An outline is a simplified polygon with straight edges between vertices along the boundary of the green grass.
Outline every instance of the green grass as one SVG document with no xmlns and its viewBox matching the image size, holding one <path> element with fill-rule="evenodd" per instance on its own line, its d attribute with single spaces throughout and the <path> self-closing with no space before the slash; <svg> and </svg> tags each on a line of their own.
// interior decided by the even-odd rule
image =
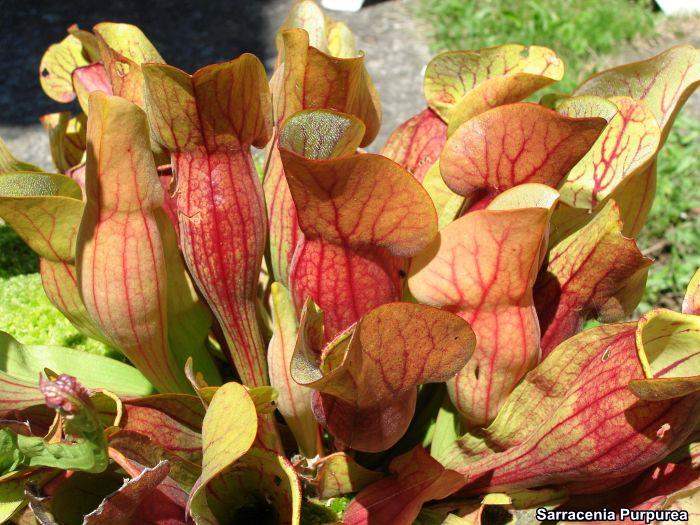
<svg viewBox="0 0 700 525">
<path fill-rule="evenodd" d="M 12 276 L 38 272 L 38 258 L 25 243 L 23 243 L 11 229 L 0 222 L 0 280 L 8 278 Z"/>
<path fill-rule="evenodd" d="M 38 258 L 6 225 L 0 225 L 0 330 L 5 331 L 24 344 L 40 344 L 66 346 L 100 354 L 114 355 L 114 351 L 104 345 L 81 334 L 70 323 L 49 301 L 44 292 L 38 272 Z"/>
<path fill-rule="evenodd" d="M 648 1 L 640 0 L 454 0 L 420 0 L 416 14 L 426 21 L 432 29 L 430 36 L 434 52 L 449 49 L 473 49 L 510 43 L 543 45 L 556 51 L 563 59 L 567 66 L 565 78 L 552 89 L 568 91 L 593 72 L 593 64 L 597 63 L 596 56 L 614 51 L 620 44 L 639 35 L 652 35 L 654 26 L 654 16 Z"/>
<path fill-rule="evenodd" d="M 695 271 L 700 265 L 700 186 L 698 182 L 700 174 L 700 122 L 693 118 L 680 114 L 658 158 L 658 177 L 656 197 L 650 214 L 638 240 L 641 248 L 649 251 L 648 255 L 657 260 L 650 270 L 645 296 L 639 310 L 645 311 L 655 305 L 678 309 L 689 281 Z"/>
</svg>

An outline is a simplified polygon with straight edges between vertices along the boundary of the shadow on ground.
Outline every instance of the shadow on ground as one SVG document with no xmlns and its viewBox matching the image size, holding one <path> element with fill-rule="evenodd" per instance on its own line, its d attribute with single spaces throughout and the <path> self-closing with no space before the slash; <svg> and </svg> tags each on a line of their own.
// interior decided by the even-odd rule
<svg viewBox="0 0 700 525">
<path fill-rule="evenodd" d="M 41 57 L 48 46 L 61 40 L 66 34 L 66 28 L 73 23 L 89 30 L 97 22 L 106 20 L 136 24 L 146 33 L 167 62 L 190 72 L 210 63 L 228 60 L 244 52 L 251 52 L 261 57 L 267 57 L 274 53 L 273 43 L 269 41 L 264 14 L 265 10 L 275 0 L 209 0 L 198 2 L 179 2 L 171 0 L 108 0 L 99 2 L 42 0 L 0 0 L 0 10 L 4 27 L 0 34 L 0 62 L 4 67 L 3 88 L 0 92 L 0 125 L 18 125 L 35 124 L 39 115 L 54 111 L 67 110 L 66 106 L 52 101 L 43 94 L 38 81 L 38 68 Z"/>
<path fill-rule="evenodd" d="M 47 137 L 38 120 L 41 115 L 58 111 L 80 111 L 76 104 L 58 104 L 45 96 L 39 84 L 38 69 L 41 58 L 47 47 L 65 37 L 67 27 L 74 23 L 88 30 L 101 21 L 129 22 L 139 26 L 152 41 L 167 62 L 190 73 L 208 64 L 232 59 L 244 52 L 255 53 L 271 73 L 276 54 L 274 38 L 277 29 L 284 19 L 293 0 L 206 0 L 183 2 L 172 0 L 0 0 L 0 16 L 3 22 L 0 34 L 0 63 L 6 67 L 0 97 L 0 135 L 16 157 L 53 171 Z M 366 52 L 366 65 L 381 96 L 383 109 L 382 129 L 368 151 L 378 151 L 394 128 L 424 107 L 422 92 L 422 69 L 431 57 L 427 46 L 407 7 L 417 0 L 367 0 L 363 9 L 356 13 L 329 13 L 332 17 L 346 22 L 355 33 L 360 48 Z"/>
</svg>

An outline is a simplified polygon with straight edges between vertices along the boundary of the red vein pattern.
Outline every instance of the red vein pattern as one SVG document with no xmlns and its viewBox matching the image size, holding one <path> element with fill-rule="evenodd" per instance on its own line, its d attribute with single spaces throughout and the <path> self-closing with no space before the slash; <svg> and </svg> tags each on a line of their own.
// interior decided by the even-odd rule
<svg viewBox="0 0 700 525">
<path fill-rule="evenodd" d="M 685 496 L 692 501 L 692 494 L 700 485 L 700 474 L 697 469 L 692 466 L 690 461 L 662 463 L 650 468 L 632 482 L 607 493 L 580 497 L 575 499 L 564 508 L 582 508 L 589 509 L 605 507 L 618 510 L 622 508 L 640 510 L 687 509 L 691 518 L 698 515 L 691 503 L 690 507 L 684 506 L 682 502 Z"/>
<path fill-rule="evenodd" d="M 161 391 L 189 391 L 189 386 L 183 371 L 179 369 L 168 344 L 166 300 L 167 279 L 163 246 L 154 213 L 162 206 L 162 189 L 158 180 L 149 143 L 146 116 L 137 106 L 117 97 L 112 97 L 98 91 L 90 96 L 91 115 L 88 125 L 88 157 L 86 175 L 86 206 L 78 235 L 76 263 L 79 287 L 87 310 L 93 320 L 109 338 L 142 372 Z"/>
<path fill-rule="evenodd" d="M 88 65 L 90 63 L 80 39 L 70 33 L 61 42 L 51 45 L 44 54 L 39 65 L 39 78 L 42 88 L 47 95 L 58 102 L 67 103 L 73 101 L 75 97 L 71 80 L 71 74 L 76 68 Z"/>
<path fill-rule="evenodd" d="M 186 420 L 176 419 L 179 415 L 165 412 L 159 407 L 142 406 L 136 403 L 126 403 L 124 406 L 125 416 L 120 426 L 126 431 L 131 431 L 150 438 L 152 442 L 171 453 L 196 464 L 201 461 L 202 453 L 201 429 L 188 425 Z M 183 403 L 185 409 L 189 408 Z"/>
<path fill-rule="evenodd" d="M 408 453 L 398 457 L 390 465 L 391 476 L 378 481 L 359 493 L 351 502 L 344 514 L 343 525 L 368 525 L 375 524 L 412 525 L 424 503 L 433 499 L 440 499 L 447 496 L 454 490 L 453 485 L 461 481 L 458 473 L 447 473 L 441 465 L 419 446 Z"/>
<path fill-rule="evenodd" d="M 104 22 L 97 24 L 94 28 L 96 40 L 104 66 L 105 71 L 115 95 L 121 96 L 141 107 L 144 105 L 143 94 L 143 77 L 140 65 L 145 62 L 165 63 L 158 52 L 138 27 L 128 24 Z"/>
<path fill-rule="evenodd" d="M 304 237 L 298 242 L 290 270 L 290 288 L 297 310 L 310 296 L 326 314 L 325 336 L 328 341 L 373 308 L 387 302 L 399 300 L 401 296 L 405 259 L 421 250 L 435 235 L 437 228 L 436 213 L 428 195 L 414 178 L 397 164 L 380 155 L 360 154 L 335 159 L 312 160 L 282 149 L 282 160 Z"/>
<path fill-rule="evenodd" d="M 44 401 L 44 397 L 38 388 L 38 383 L 14 378 L 8 374 L 0 372 L 0 416 L 4 419 L 10 419 L 8 416 L 14 412 L 38 405 L 43 405 Z"/>
<path fill-rule="evenodd" d="M 64 261 L 55 262 L 40 257 L 40 274 L 43 288 L 50 302 L 81 332 L 95 339 L 114 346 L 94 323 L 83 302 L 78 285 L 75 266 Z"/>
<path fill-rule="evenodd" d="M 556 188 L 569 171 L 589 150 L 606 124 L 605 120 L 598 118 L 575 119 L 564 116 L 542 106 L 530 103 L 518 103 L 500 106 L 480 114 L 464 123 L 448 140 L 440 157 L 440 168 L 444 181 L 451 190 L 466 197 L 468 202 L 473 202 L 477 196 L 486 195 L 488 200 L 499 193 L 520 184 L 529 183 L 541 183 Z"/>
<path fill-rule="evenodd" d="M 683 301 L 682 308 L 683 313 L 696 315 L 700 315 L 700 269 L 698 269 L 693 276 L 687 288 L 685 296 Z"/>
<path fill-rule="evenodd" d="M 634 240 L 623 236 L 619 209 L 614 202 L 609 202 L 590 223 L 557 245 L 550 251 L 546 268 L 542 271 L 535 286 L 536 305 L 542 332 L 541 346 L 544 356 L 560 343 L 580 330 L 585 320 L 598 315 L 613 321 L 630 314 L 640 300 L 646 278 L 646 271 L 652 261 L 642 255 Z M 621 304 L 618 309 L 615 305 L 616 301 Z"/>
<path fill-rule="evenodd" d="M 587 155 L 570 172 L 560 190 L 562 201 L 574 207 L 592 209 L 610 194 L 628 178 L 646 168 L 659 148 L 660 129 L 652 113 L 643 102 L 625 97 L 612 98 L 618 110 Z"/>
<path fill-rule="evenodd" d="M 656 118 L 663 131 L 663 138 L 667 135 L 675 116 L 686 100 L 700 83 L 700 51 L 689 45 L 680 45 L 667 50 L 649 59 L 627 64 L 597 73 L 584 82 L 575 92 L 576 95 L 596 95 L 604 98 L 626 96 L 645 102 Z"/>
<path fill-rule="evenodd" d="M 292 377 L 301 384 L 315 389 L 312 406 L 316 418 L 340 441 L 353 449 L 371 452 L 386 450 L 399 440 L 407 429 L 414 412 L 417 394 L 416 387 L 421 384 L 446 381 L 462 368 L 472 354 L 475 342 L 474 334 L 467 323 L 454 314 L 424 305 L 405 303 L 389 303 L 374 309 L 358 322 L 347 345 L 342 338 L 323 349 L 313 347 L 313 334 L 318 332 L 322 319 L 320 313 L 308 302 L 302 317 L 300 330 L 306 335 L 299 338 L 292 361 Z M 318 354 L 323 355 L 323 363 L 318 363 Z"/>
<path fill-rule="evenodd" d="M 543 208 L 525 208 L 512 210 L 482 210 L 469 213 L 441 230 L 440 235 L 429 248 L 413 260 L 409 280 L 409 288 L 418 301 L 447 309 L 458 314 L 470 324 L 477 335 L 478 341 L 474 356 L 467 365 L 448 385 L 451 398 L 457 409 L 466 417 L 470 424 L 484 426 L 492 420 L 508 395 L 523 376 L 539 362 L 540 354 L 538 321 L 534 306 L 532 290 L 541 261 L 543 247 L 546 243 L 549 211 Z"/>
<path fill-rule="evenodd" d="M 289 291 L 276 281 L 271 287 L 272 336 L 268 345 L 267 354 L 271 384 L 279 394 L 275 405 L 287 423 L 297 442 L 300 453 L 309 458 L 323 453 L 320 430 L 311 410 L 311 390 L 296 383 L 291 376 L 291 361 L 295 346 L 298 328 L 298 323 L 293 303 Z"/>
<path fill-rule="evenodd" d="M 552 50 L 544 47 L 508 44 L 476 50 L 444 52 L 433 58 L 426 68 L 424 87 L 424 93 L 429 106 L 439 114 L 449 125 L 448 135 L 455 131 L 461 123 L 478 114 L 499 105 L 523 100 L 536 91 L 562 78 L 564 71 L 563 63 Z"/>
<path fill-rule="evenodd" d="M 219 320 L 232 352 L 232 360 L 243 382 L 250 386 L 268 385 L 264 348 L 257 324 L 255 304 L 257 282 L 265 245 L 266 221 L 262 190 L 250 153 L 250 145 L 264 146 L 270 135 L 270 99 L 263 67 L 255 57 L 246 54 L 233 61 L 204 68 L 191 76 L 172 67 L 150 64 L 144 66 L 147 110 L 158 139 L 171 151 L 182 250 L 192 276 Z"/>
<path fill-rule="evenodd" d="M 269 164 L 264 183 L 264 189 L 267 206 L 269 225 L 271 268 L 275 280 L 286 285 L 289 283 L 289 269 L 295 248 L 303 234 L 299 230 L 297 214 L 284 172 L 278 146 L 270 145 L 271 150 L 269 154 Z"/>
<path fill-rule="evenodd" d="M 278 125 L 295 113 L 304 109 L 330 109 L 353 115 L 365 123 L 366 131 L 361 146 L 366 146 L 372 142 L 379 130 L 381 111 L 378 96 L 364 65 L 364 56 L 349 58 L 340 58 L 331 56 L 309 45 L 308 33 L 301 29 L 282 30 L 283 60 L 273 75 L 271 88 L 275 96 L 275 120 Z"/>
<path fill-rule="evenodd" d="M 575 336 L 559 347 L 517 388 L 504 412 L 508 413 L 516 402 L 520 403 L 521 414 L 534 420 L 527 426 L 533 432 L 519 444 L 504 452 L 462 467 L 458 457 L 445 461 L 446 467 L 460 470 L 468 484 L 462 492 L 497 491 L 554 484 L 565 487 L 570 493 L 593 493 L 627 481 L 630 475 L 640 472 L 663 458 L 684 442 L 700 419 L 700 395 L 696 393 L 673 401 L 641 401 L 626 387 L 631 380 L 644 378 L 635 343 L 635 325 L 623 324 L 596 328 Z M 668 430 L 660 433 L 661 426 Z"/>
<path fill-rule="evenodd" d="M 309 37 L 305 30 L 293 29 L 280 32 L 284 59 L 273 74 L 270 84 L 274 97 L 275 122 L 279 130 L 284 121 L 299 111 L 310 109 L 330 109 L 355 116 L 365 124 L 365 133 L 361 142 L 363 146 L 371 143 L 378 132 L 381 115 L 381 111 L 376 91 L 364 66 L 364 57 L 336 58 L 309 46 Z M 272 271 L 276 281 L 288 285 L 289 267 L 296 246 L 301 235 L 294 205 L 289 190 L 279 152 L 279 146 L 276 138 L 270 146 L 268 165 L 265 176 L 264 188 L 270 225 L 270 244 Z"/>
<path fill-rule="evenodd" d="M 399 258 L 393 257 L 384 250 L 369 249 L 357 250 L 348 249 L 338 245 L 326 243 L 321 240 L 301 240 L 292 262 L 290 278 L 293 297 L 296 305 L 303 305 L 308 296 L 324 308 L 327 341 L 359 319 L 373 308 L 382 304 L 400 299 L 403 282 L 400 273 L 405 265 Z"/>
<path fill-rule="evenodd" d="M 397 458 L 392 465 L 393 476 L 371 485 L 361 492 L 347 510 L 345 523 L 368 524 L 379 512 L 390 523 L 411 524 L 424 502 L 456 493 L 461 497 L 488 492 L 499 492 L 553 485 L 561 486 L 571 494 L 597 493 L 628 482 L 632 477 L 665 457 L 687 439 L 700 419 L 700 394 L 696 393 L 674 401 L 640 401 L 626 386 L 632 380 L 644 377 L 635 342 L 635 323 L 600 326 L 575 336 L 559 347 L 516 388 L 489 431 L 508 450 L 475 460 L 457 446 L 449 457 L 442 461 L 444 468 L 434 465 L 417 472 L 411 468 L 398 469 L 393 465 L 414 462 L 416 451 Z M 501 429 L 520 429 L 514 434 L 494 435 L 494 427 Z M 398 494 L 405 494 L 401 506 L 391 504 Z"/>
<path fill-rule="evenodd" d="M 447 139 L 447 125 L 432 109 L 427 108 L 406 121 L 393 132 L 382 149 L 381 154 L 395 161 L 409 171 L 421 183 L 427 171 L 438 159 Z"/>
</svg>

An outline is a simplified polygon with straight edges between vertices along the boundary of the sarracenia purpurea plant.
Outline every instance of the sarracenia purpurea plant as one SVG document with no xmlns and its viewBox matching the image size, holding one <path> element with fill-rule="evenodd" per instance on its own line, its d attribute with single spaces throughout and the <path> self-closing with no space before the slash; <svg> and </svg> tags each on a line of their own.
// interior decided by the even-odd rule
<svg viewBox="0 0 700 525">
<path fill-rule="evenodd" d="M 78 524 L 344 523 L 349 524 L 490 523 L 533 520 L 538 506 L 554 513 L 629 508 L 659 520 L 671 515 L 699 515 L 700 273 L 689 284 L 682 313 L 659 308 L 634 319 L 651 263 L 635 243 L 655 196 L 656 158 L 677 113 L 700 81 L 700 52 L 680 45 L 647 60 L 599 72 L 573 91 L 524 102 L 563 77 L 564 63 L 550 48 L 515 45 L 440 53 L 425 68 L 425 108 L 395 130 L 379 154 L 364 151 L 378 134 L 381 118 L 379 97 L 348 26 L 330 19 L 311 1 L 296 2 L 276 38 L 279 55 L 270 79 L 259 59 L 249 53 L 189 74 L 167 64 L 142 31 L 130 24 L 103 22 L 90 31 L 72 26 L 63 40 L 45 51 L 38 77 L 48 97 L 65 104 L 77 98 L 82 112 L 44 115 L 56 173 L 16 160 L 3 144 L 0 150 L 0 216 L 40 257 L 41 278 L 48 298 L 81 332 L 121 352 L 122 360 L 51 346 L 27 346 L 0 331 L 0 522 Z M 263 158 L 260 174 L 253 154 Z"/>
</svg>

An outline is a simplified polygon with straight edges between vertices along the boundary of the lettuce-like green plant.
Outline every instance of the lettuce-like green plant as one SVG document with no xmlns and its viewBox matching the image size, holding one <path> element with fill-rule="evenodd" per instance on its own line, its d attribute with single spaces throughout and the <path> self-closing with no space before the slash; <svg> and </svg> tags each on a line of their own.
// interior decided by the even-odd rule
<svg viewBox="0 0 700 525">
<path fill-rule="evenodd" d="M 0 215 L 40 257 L 41 278 L 48 297 L 79 331 L 122 352 L 122 361 L 52 346 L 26 346 L 0 331 L 0 521 L 76 524 L 344 523 L 349 524 L 495 523 L 494 508 L 515 520 L 580 519 L 591 508 L 640 513 L 648 521 L 698 513 L 700 389 L 700 271 L 689 284 L 681 313 L 659 308 L 634 319 L 651 261 L 641 253 L 635 241 L 653 201 L 657 156 L 675 116 L 700 81 L 700 52 L 688 46 L 675 47 L 653 58 L 598 73 L 570 94 L 549 94 L 537 103 L 524 101 L 563 77 L 564 63 L 551 49 L 514 45 L 439 54 L 425 68 L 425 109 L 396 129 L 379 155 L 362 150 L 377 136 L 381 118 L 379 98 L 350 30 L 307 0 L 295 3 L 276 40 L 279 55 L 269 83 L 260 60 L 249 54 L 189 74 L 168 65 L 138 27 L 105 22 L 88 31 L 72 26 L 66 38 L 48 49 L 41 62 L 39 79 L 47 95 L 61 103 L 77 99 L 82 113 L 43 115 L 56 174 L 18 160 L 0 143 Z M 263 158 L 260 174 L 253 155 Z"/>
</svg>

